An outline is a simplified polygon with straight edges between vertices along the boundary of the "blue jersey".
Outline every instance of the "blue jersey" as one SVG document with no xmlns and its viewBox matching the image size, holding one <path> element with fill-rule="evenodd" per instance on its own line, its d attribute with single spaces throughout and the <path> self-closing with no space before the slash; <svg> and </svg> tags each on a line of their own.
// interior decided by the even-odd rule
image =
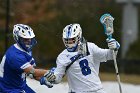
<svg viewBox="0 0 140 93">
<path fill-rule="evenodd" d="M 15 89 L 20 89 L 18 90 L 22 89 L 21 90 L 25 88 L 27 86 L 26 83 L 26 74 L 23 70 L 27 68 L 32 65 L 35 65 L 35 62 L 33 58 L 31 53 L 26 52 L 20 48 L 17 44 L 12 45 L 9 49 L 8 49 L 3 58 L 0 65 L 0 88 L 4 90 Z"/>
</svg>

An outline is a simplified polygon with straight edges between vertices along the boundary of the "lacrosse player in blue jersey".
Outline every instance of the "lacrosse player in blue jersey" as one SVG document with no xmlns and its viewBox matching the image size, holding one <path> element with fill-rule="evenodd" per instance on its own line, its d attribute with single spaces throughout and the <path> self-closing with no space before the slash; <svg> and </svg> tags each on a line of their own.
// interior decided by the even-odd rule
<svg viewBox="0 0 140 93">
<path fill-rule="evenodd" d="M 37 80 L 39 80 L 41 76 L 43 76 L 47 71 L 48 70 L 39 69 L 35 69 L 34 66 L 36 65 L 35 62 L 34 58 L 32 56 L 32 48 L 37 42 L 35 39 L 35 35 L 32 29 L 32 28 L 27 25 L 21 24 L 15 24 L 13 30 L 13 36 L 16 43 L 11 46 L 6 52 L 2 59 L 1 63 L 0 64 L 0 93 L 35 93 L 26 83 L 26 76 L 27 74 Z M 51 86 L 53 85 L 48 82 L 47 86 L 49 87 L 53 87 Z"/>
<path fill-rule="evenodd" d="M 99 71 L 99 67 L 101 62 L 105 62 L 108 60 L 112 60 L 113 58 L 112 54 L 113 50 L 118 50 L 120 46 L 118 42 L 114 39 L 107 40 L 108 45 L 109 49 L 104 49 L 100 48 L 96 45 L 94 43 L 88 42 L 83 38 L 82 33 L 82 29 L 79 24 L 69 24 L 71 25 L 67 25 L 63 30 L 63 37 L 62 37 L 64 44 L 66 47 L 58 56 L 56 62 L 57 66 L 55 70 L 53 71 L 48 72 L 41 78 L 40 82 L 42 85 L 47 83 L 46 82 L 46 81 L 50 81 L 50 82 L 55 84 L 60 83 L 64 75 L 66 75 L 68 80 L 69 89 L 69 93 L 105 93 L 105 92 L 101 83 L 99 76 L 98 77 Z"/>
</svg>

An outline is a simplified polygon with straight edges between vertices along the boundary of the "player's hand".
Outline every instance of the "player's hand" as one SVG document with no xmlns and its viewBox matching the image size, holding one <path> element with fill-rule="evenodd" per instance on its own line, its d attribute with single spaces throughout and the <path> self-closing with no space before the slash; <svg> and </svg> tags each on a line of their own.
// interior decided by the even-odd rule
<svg viewBox="0 0 140 93">
<path fill-rule="evenodd" d="M 41 85 L 45 85 L 49 88 L 52 88 L 53 86 L 53 84 L 49 82 L 46 78 L 46 76 L 45 78 L 44 76 L 40 78 L 40 83 Z"/>
<path fill-rule="evenodd" d="M 49 82 L 54 82 L 56 78 L 54 74 L 55 68 L 54 66 L 52 69 L 44 74 L 44 78 L 45 76 L 46 78 Z"/>
<path fill-rule="evenodd" d="M 120 44 L 114 39 L 113 38 L 109 39 L 106 39 L 106 40 L 108 44 L 109 49 L 114 50 L 118 50 L 120 48 Z"/>
</svg>

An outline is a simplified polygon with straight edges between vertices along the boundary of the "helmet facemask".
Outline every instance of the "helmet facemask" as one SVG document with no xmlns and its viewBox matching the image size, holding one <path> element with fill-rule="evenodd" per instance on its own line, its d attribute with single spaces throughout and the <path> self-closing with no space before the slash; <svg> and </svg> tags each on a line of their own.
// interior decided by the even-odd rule
<svg viewBox="0 0 140 93">
<path fill-rule="evenodd" d="M 78 37 L 70 38 L 63 38 L 63 41 L 66 47 L 70 49 L 77 46 L 80 40 L 80 37 L 76 36 Z"/>
<path fill-rule="evenodd" d="M 22 47 L 25 51 L 30 52 L 32 50 L 33 46 L 35 46 L 37 44 L 37 40 L 36 42 L 35 38 L 30 38 L 32 39 L 28 38 L 30 39 L 19 37 L 18 41 L 17 41 L 20 47 Z"/>
</svg>

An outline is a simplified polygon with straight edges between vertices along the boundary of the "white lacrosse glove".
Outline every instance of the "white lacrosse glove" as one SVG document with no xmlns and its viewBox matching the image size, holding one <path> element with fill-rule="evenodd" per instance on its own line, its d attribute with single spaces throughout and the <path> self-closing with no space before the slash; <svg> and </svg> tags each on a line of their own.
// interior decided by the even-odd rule
<svg viewBox="0 0 140 93">
<path fill-rule="evenodd" d="M 54 74 L 55 67 L 54 66 L 51 70 L 44 74 L 44 78 L 45 76 L 46 78 L 49 82 L 54 82 L 56 78 Z"/>
<path fill-rule="evenodd" d="M 114 50 L 118 50 L 120 48 L 120 44 L 114 39 L 113 38 L 109 39 L 107 38 L 106 40 L 108 44 L 109 49 Z"/>
</svg>

